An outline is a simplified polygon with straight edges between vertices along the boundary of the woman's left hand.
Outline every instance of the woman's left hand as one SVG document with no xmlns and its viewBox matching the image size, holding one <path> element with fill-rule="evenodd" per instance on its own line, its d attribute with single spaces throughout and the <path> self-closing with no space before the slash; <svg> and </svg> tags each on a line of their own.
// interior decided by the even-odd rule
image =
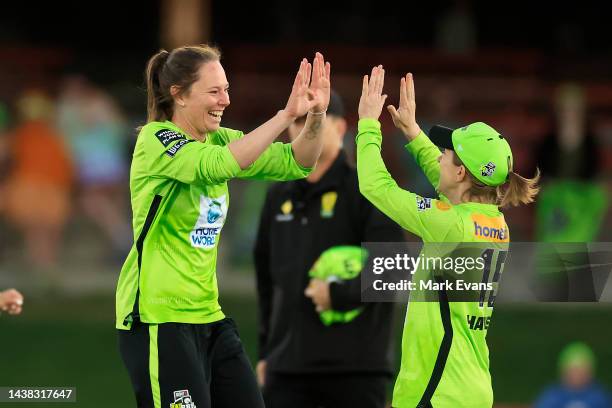
<svg viewBox="0 0 612 408">
<path fill-rule="evenodd" d="M 381 64 L 373 68 L 369 80 L 367 75 L 363 76 L 362 92 L 358 109 L 359 119 L 371 118 L 372 119 L 378 120 L 381 114 L 387 95 L 383 95 L 382 92 L 384 84 L 384 76 L 385 72 Z"/>
<path fill-rule="evenodd" d="M 304 58 L 296 75 L 292 89 L 284 111 L 294 120 L 304 115 L 309 111 L 317 113 L 325 111 L 329 103 L 330 93 L 330 67 L 329 63 L 325 63 L 323 56 L 317 52 L 313 61 L 314 67 Z"/>
</svg>

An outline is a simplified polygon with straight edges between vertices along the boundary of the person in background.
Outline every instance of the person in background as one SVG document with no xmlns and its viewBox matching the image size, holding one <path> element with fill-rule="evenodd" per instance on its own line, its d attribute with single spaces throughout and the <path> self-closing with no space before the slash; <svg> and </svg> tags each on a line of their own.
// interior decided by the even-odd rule
<svg viewBox="0 0 612 408">
<path fill-rule="evenodd" d="M 599 291 L 589 257 L 587 243 L 597 241 L 601 234 L 609 204 L 609 192 L 597 178 L 601 169 L 601 162 L 595 136 L 590 128 L 587 100 L 583 88 L 576 84 L 568 83 L 559 86 L 555 91 L 553 124 L 552 131 L 545 138 L 539 149 L 537 160 L 542 169 L 543 179 L 542 190 L 537 204 L 535 221 L 537 241 L 555 245 L 542 246 L 538 253 L 541 261 L 554 262 L 554 267 L 538 268 L 535 285 L 541 298 L 551 301 L 597 301 Z M 569 260 L 571 255 L 572 268 L 564 267 Z M 556 253 L 566 253 L 561 260 Z"/>
<path fill-rule="evenodd" d="M 116 258 L 123 258 L 132 244 L 131 230 L 127 208 L 127 192 L 125 188 L 128 172 L 126 156 L 128 130 L 114 100 L 105 92 L 84 78 L 76 76 L 68 78 L 65 82 L 59 98 L 58 107 L 57 123 L 65 138 L 74 159 L 77 185 L 77 203 L 87 217 L 98 226 L 112 246 Z"/>
<path fill-rule="evenodd" d="M 9 130 L 10 115 L 7 107 L 4 103 L 0 102 L 0 214 L 4 213 L 6 198 L 6 188 L 9 172 L 11 168 L 12 159 L 10 142 L 11 140 L 11 134 Z M 0 250 L 5 246 L 5 239 L 0 238 Z"/>
<path fill-rule="evenodd" d="M 610 396 L 602 386 L 595 381 L 595 356 L 589 346 L 581 342 L 574 342 L 569 344 L 561 351 L 558 361 L 561 383 L 548 387 L 538 398 L 534 406 L 536 408 L 612 408 L 612 400 Z"/>
<path fill-rule="evenodd" d="M 23 94 L 17 101 L 17 114 L 19 123 L 13 133 L 11 146 L 12 164 L 7 183 L 5 208 L 8 221 L 16 226 L 24 234 L 27 258 L 37 266 L 46 268 L 55 265 L 62 240 L 62 235 L 70 210 L 70 193 L 73 181 L 72 161 L 61 136 L 52 123 L 54 108 L 52 101 L 43 93 L 36 91 L 30 91 Z"/>
<path fill-rule="evenodd" d="M 314 170 L 306 179 L 276 184 L 270 188 L 263 207 L 254 252 L 258 298 L 260 311 L 258 379 L 268 408 L 345 407 L 385 407 L 386 389 L 392 375 L 391 342 L 393 303 L 361 303 L 361 278 L 338 280 L 343 264 L 355 262 L 348 254 L 352 251 L 359 259 L 361 242 L 403 242 L 402 230 L 376 209 L 359 193 L 356 169 L 349 164 L 341 143 L 347 128 L 342 100 L 337 93 L 332 91 L 326 119 L 323 125 L 324 147 Z M 289 127 L 290 140 L 295 140 L 304 126 L 305 118 L 300 118 Z M 328 279 L 331 272 L 335 279 Z"/>
</svg>

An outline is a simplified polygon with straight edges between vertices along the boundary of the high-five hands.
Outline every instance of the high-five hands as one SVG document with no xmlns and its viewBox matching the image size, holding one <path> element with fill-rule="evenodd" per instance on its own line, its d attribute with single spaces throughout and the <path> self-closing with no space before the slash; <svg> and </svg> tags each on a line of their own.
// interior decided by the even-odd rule
<svg viewBox="0 0 612 408">
<path fill-rule="evenodd" d="M 416 107 L 414 85 L 412 74 L 408 73 L 400 82 L 400 98 L 399 109 L 392 105 L 388 105 L 387 108 L 392 118 L 394 125 L 401 130 L 408 140 L 412 140 L 417 137 L 421 130 L 416 121 L 415 117 Z M 384 78 L 385 72 L 381 64 L 373 68 L 369 79 L 366 74 L 363 79 L 362 91 L 358 111 L 360 119 L 369 118 L 378 120 L 382 111 L 387 95 L 382 94 L 384 83 Z"/>
<path fill-rule="evenodd" d="M 382 92 L 384 84 L 384 78 L 385 72 L 381 64 L 373 68 L 369 80 L 367 75 L 363 76 L 362 92 L 359 103 L 358 111 L 359 119 L 366 119 L 366 118 L 378 120 L 382 111 L 387 95 L 382 95 Z"/>
<path fill-rule="evenodd" d="M 421 130 L 415 119 L 416 104 L 415 99 L 414 81 L 411 73 L 408 74 L 400 80 L 400 99 L 399 108 L 397 109 L 392 105 L 388 105 L 387 108 L 392 118 L 394 125 L 401 130 L 408 140 L 410 141 L 417 137 L 421 131 Z"/>
<path fill-rule="evenodd" d="M 325 62 L 323 54 L 316 52 L 312 66 L 305 57 L 301 62 L 300 66 L 295 78 L 291 93 L 288 100 L 284 111 L 290 118 L 295 119 L 304 115 L 308 112 L 316 113 L 322 113 L 326 111 L 329 104 L 331 86 L 330 83 L 330 62 Z"/>
</svg>

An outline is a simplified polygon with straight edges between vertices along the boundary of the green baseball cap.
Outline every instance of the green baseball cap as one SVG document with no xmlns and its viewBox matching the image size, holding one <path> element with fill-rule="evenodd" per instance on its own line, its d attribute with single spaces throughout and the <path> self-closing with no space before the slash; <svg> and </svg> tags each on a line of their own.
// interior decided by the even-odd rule
<svg viewBox="0 0 612 408">
<path fill-rule="evenodd" d="M 431 128 L 429 136 L 432 142 L 439 147 L 453 150 L 471 174 L 481 182 L 489 186 L 498 186 L 503 184 L 507 181 L 513 166 L 513 158 L 510 146 L 507 141 L 500 133 L 490 126 L 482 122 L 476 122 L 460 128 L 452 129 L 437 125 Z"/>
</svg>

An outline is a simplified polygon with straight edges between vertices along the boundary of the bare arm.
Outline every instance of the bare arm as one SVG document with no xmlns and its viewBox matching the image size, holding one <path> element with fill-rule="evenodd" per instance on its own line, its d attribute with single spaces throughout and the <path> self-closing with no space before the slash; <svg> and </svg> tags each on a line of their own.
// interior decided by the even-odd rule
<svg viewBox="0 0 612 408">
<path fill-rule="evenodd" d="M 305 167 L 313 167 L 318 159 L 322 149 L 323 141 L 322 132 L 323 122 L 325 119 L 326 113 L 316 114 L 308 113 L 304 127 L 299 135 L 292 143 L 292 147 L 296 161 L 301 165 Z"/>
</svg>

